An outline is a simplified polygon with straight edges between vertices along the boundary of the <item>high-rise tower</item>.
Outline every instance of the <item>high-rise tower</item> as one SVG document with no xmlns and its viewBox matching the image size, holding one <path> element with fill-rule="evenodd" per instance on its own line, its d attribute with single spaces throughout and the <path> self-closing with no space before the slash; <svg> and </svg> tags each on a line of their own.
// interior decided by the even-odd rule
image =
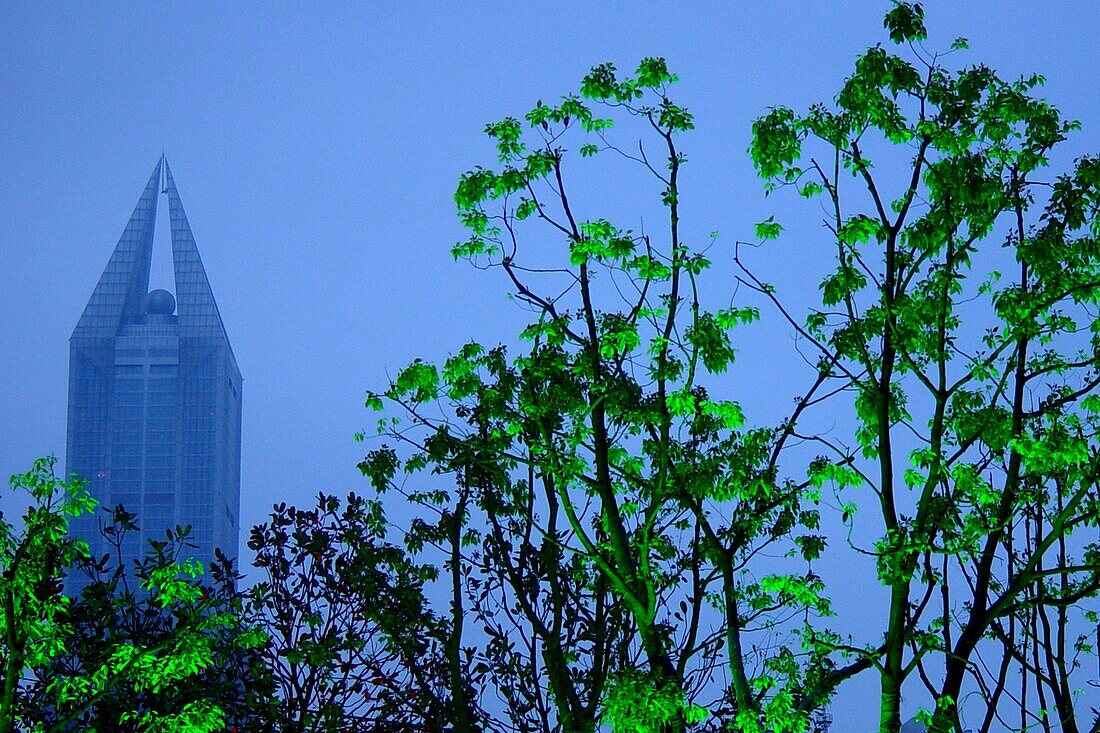
<svg viewBox="0 0 1100 733">
<path fill-rule="evenodd" d="M 232 558 L 238 557 L 241 426 L 241 376 L 167 162 L 162 155 L 70 339 L 67 470 L 89 480 L 89 491 L 100 503 L 100 509 L 71 522 L 72 535 L 88 542 L 94 557 L 107 552 L 97 527 L 108 515 L 102 510 L 120 504 L 137 514 L 141 532 L 129 534 L 121 548 L 127 569 L 148 550 L 148 538 L 164 539 L 166 527 L 190 524 L 196 548 L 188 554 L 206 564 L 213 561 L 215 546 Z M 163 290 L 148 291 L 158 197 L 167 194 L 170 219 L 175 295 Z M 73 572 L 66 584 L 66 592 L 75 593 L 86 583 L 81 573 Z"/>
</svg>

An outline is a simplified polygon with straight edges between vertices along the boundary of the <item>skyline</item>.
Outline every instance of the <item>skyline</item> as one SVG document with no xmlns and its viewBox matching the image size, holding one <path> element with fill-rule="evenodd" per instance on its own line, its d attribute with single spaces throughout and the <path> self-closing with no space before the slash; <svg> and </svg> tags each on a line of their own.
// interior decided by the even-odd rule
<svg viewBox="0 0 1100 733">
<path fill-rule="evenodd" d="M 415 357 L 438 363 L 468 340 L 512 343 L 527 315 L 507 300 L 504 280 L 451 261 L 449 247 L 464 235 L 451 198 L 462 171 L 496 162 L 483 125 L 574 90 L 589 67 L 607 60 L 632 70 L 642 56 L 661 55 L 681 80 L 676 93 L 695 116 L 697 129 L 685 137 L 686 218 L 695 242 L 718 229 L 725 245 L 751 237 L 753 224 L 776 212 L 787 230 L 781 243 L 760 254 L 762 268 L 796 284 L 810 282 L 824 263 L 800 253 L 800 237 L 820 239 L 820 223 L 811 208 L 765 198 L 745 153 L 751 121 L 775 104 L 801 108 L 833 94 L 863 48 L 882 40 L 881 3 L 866 2 L 812 9 L 793 3 L 767 7 L 635 12 L 624 4 L 604 13 L 576 4 L 574 14 L 488 4 L 463 14 L 440 4 L 418 15 L 352 7 L 296 13 L 280 7 L 229 13 L 216 8 L 0 8 L 0 58 L 21 72 L 0 80 L 9 103 L 0 116 L 0 270 L 0 351 L 0 402 L 20 407 L 5 411 L 0 466 L 8 475 L 26 469 L 32 459 L 51 451 L 64 458 L 66 338 L 133 203 L 134 183 L 163 149 L 175 162 L 188 190 L 192 222 L 247 380 L 241 491 L 242 567 L 249 583 L 247 528 L 265 520 L 274 500 L 306 505 L 321 491 L 340 494 L 366 489 L 356 465 L 364 450 L 351 436 L 374 422 L 362 399 Z M 1085 74 L 1100 62 L 1092 36 L 1100 11 L 1086 2 L 1048 8 L 926 3 L 931 45 L 945 49 L 956 35 L 969 37 L 971 49 L 958 62 L 985 62 L 1008 77 L 1037 71 L 1047 77 L 1046 97 L 1085 128 L 1066 147 L 1079 153 L 1099 148 L 1100 90 Z M 791 375 L 799 363 L 791 343 L 775 341 L 776 314 L 764 312 L 763 322 L 736 334 L 740 360 L 731 373 L 750 421 L 765 423 L 788 408 L 791 389 L 765 390 L 751 380 L 758 374 Z M 631 199 L 596 189 L 592 215 L 610 211 L 637 226 Z M 157 226 L 151 288 L 166 283 L 165 229 Z M 713 281 L 729 271 L 719 260 Z"/>
</svg>

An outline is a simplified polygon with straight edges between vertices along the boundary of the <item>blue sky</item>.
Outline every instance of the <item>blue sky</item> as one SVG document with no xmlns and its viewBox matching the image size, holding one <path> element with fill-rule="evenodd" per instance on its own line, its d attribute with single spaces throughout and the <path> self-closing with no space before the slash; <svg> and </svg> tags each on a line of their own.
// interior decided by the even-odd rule
<svg viewBox="0 0 1100 733">
<path fill-rule="evenodd" d="M 351 435 L 372 423 L 361 398 L 416 356 L 438 360 L 467 340 L 510 341 L 525 317 L 507 299 L 503 280 L 451 260 L 448 248 L 463 235 L 451 199 L 460 173 L 496 161 L 483 125 L 575 90 L 588 67 L 607 60 L 631 70 L 643 56 L 663 55 L 680 78 L 675 97 L 694 114 L 697 130 L 685 137 L 685 225 L 697 244 L 713 229 L 729 241 L 751 237 L 753 223 L 773 214 L 807 236 L 819 236 L 818 217 L 795 202 L 766 200 L 746 155 L 751 121 L 775 104 L 798 108 L 833 97 L 860 51 L 882 40 L 883 3 L 572 3 L 261 4 L 11 3 L 0 4 L 0 406 L 0 474 L 15 473 L 46 452 L 64 453 L 68 338 L 160 153 L 167 154 L 244 378 L 242 528 L 262 521 L 274 500 L 306 505 L 318 491 L 340 494 L 366 488 L 355 466 L 363 452 Z M 1100 147 L 1098 5 L 1090 2 L 928 2 L 929 46 L 945 50 L 955 36 L 967 36 L 972 50 L 957 63 L 985 62 L 1007 78 L 1037 71 L 1047 76 L 1046 97 L 1085 126 L 1060 161 Z M 784 411 L 798 386 L 786 386 L 782 364 L 797 365 L 780 323 L 768 316 L 740 341 L 742 375 L 768 374 L 744 392 L 747 405 L 766 417 Z M 813 289 L 822 264 L 790 237 L 759 255 L 759 264 L 782 287 Z M 593 187 L 592 216 L 611 209 L 632 224 L 645 222 L 614 189 Z M 151 287 L 171 286 L 166 230 L 160 230 Z M 729 291 L 716 266 L 715 293 Z"/>
</svg>

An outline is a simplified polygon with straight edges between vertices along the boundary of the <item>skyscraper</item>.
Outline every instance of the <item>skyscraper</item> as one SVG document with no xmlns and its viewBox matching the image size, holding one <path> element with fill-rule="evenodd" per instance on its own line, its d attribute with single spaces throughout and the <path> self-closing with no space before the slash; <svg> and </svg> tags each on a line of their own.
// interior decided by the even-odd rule
<svg viewBox="0 0 1100 733">
<path fill-rule="evenodd" d="M 95 514 L 79 517 L 70 525 L 73 536 L 87 541 L 95 558 L 110 550 L 99 534 L 99 524 L 108 517 L 103 508 L 122 504 L 137 515 L 140 533 L 130 533 L 121 547 L 126 568 L 145 553 L 150 538 L 165 539 L 165 528 L 190 524 L 196 548 L 188 554 L 206 565 L 213 560 L 216 546 L 232 559 L 238 556 L 241 428 L 241 376 L 167 162 L 162 155 L 70 339 L 70 359 L 66 471 L 89 480 L 89 492 L 101 503 Z M 148 290 L 158 200 L 161 193 L 168 195 L 175 291 Z M 86 583 L 78 571 L 66 580 L 66 591 L 73 595 Z"/>
</svg>

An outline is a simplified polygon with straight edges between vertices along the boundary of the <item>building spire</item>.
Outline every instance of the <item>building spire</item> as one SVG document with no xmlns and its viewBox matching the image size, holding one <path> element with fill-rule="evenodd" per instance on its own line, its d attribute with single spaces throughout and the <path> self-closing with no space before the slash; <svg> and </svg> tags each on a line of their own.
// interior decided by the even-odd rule
<svg viewBox="0 0 1100 733">
<path fill-rule="evenodd" d="M 181 337 L 220 335 L 228 341 L 222 321 L 190 227 L 166 159 L 164 163 L 165 179 L 165 191 L 168 197 L 176 291 L 180 328 Z"/>
<path fill-rule="evenodd" d="M 105 269 L 94 290 L 73 333 L 73 337 L 115 337 L 124 319 L 131 319 L 140 315 L 149 283 L 151 260 L 158 195 L 162 164 L 166 164 L 163 157 L 158 162 Z"/>
</svg>

